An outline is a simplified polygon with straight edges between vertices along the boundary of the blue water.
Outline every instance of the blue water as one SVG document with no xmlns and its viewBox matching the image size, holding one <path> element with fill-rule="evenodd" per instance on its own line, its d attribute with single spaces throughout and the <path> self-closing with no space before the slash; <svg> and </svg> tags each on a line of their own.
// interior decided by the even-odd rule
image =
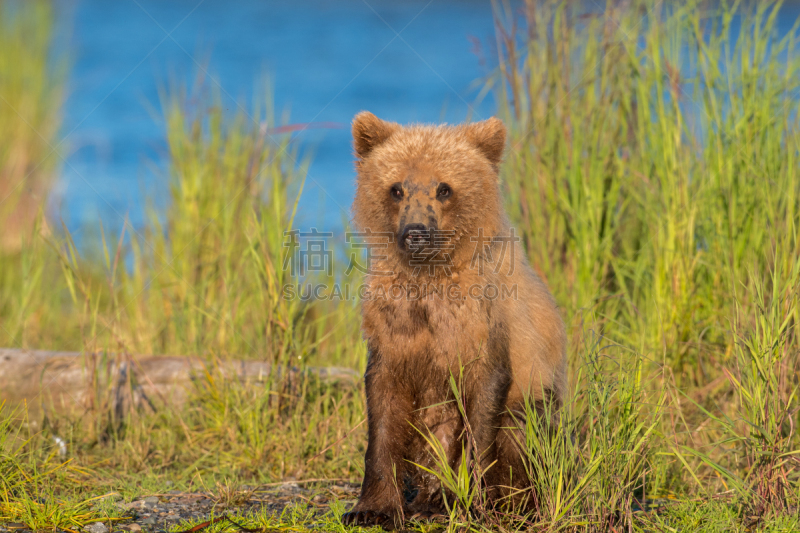
<svg viewBox="0 0 800 533">
<path fill-rule="evenodd" d="M 348 123 L 359 110 L 369 110 L 384 118 L 401 122 L 457 122 L 490 117 L 496 107 L 490 97 L 476 105 L 477 83 L 487 73 L 474 49 L 474 39 L 494 43 L 492 8 L 489 1 L 440 0 L 400 1 L 367 0 L 312 1 L 207 0 L 65 0 L 59 3 L 59 23 L 65 35 L 72 63 L 65 109 L 64 134 L 68 153 L 50 208 L 80 238 L 81 231 L 102 221 L 106 227 L 119 227 L 126 215 L 136 228 L 145 222 L 146 197 L 163 207 L 167 192 L 166 145 L 158 91 L 176 77 L 188 87 L 206 69 L 206 87 L 218 90 L 232 114 L 243 101 L 249 107 L 260 81 L 271 79 L 276 112 L 289 111 L 291 123 L 328 122 L 339 124 L 341 129 L 315 129 L 295 135 L 296 141 L 314 153 L 300 207 L 301 225 L 338 229 L 348 217 L 355 185 Z"/>
</svg>

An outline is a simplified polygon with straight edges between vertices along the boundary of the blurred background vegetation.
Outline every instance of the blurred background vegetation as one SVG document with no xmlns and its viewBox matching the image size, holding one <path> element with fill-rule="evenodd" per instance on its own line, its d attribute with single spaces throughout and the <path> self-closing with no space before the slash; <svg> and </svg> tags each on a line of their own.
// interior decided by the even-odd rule
<svg viewBox="0 0 800 533">
<path fill-rule="evenodd" d="M 530 521 L 541 528 L 615 530 L 769 529 L 789 531 L 797 525 L 799 488 L 798 313 L 800 188 L 797 31 L 778 39 L 775 27 L 779 3 L 610 1 L 590 15 L 579 3 L 545 0 L 512 7 L 497 3 L 497 66 L 486 82 L 511 133 L 501 179 L 508 209 L 530 259 L 560 303 L 570 331 L 569 358 L 574 397 L 563 427 L 577 439 L 548 438 L 532 413 L 527 424 L 533 474 L 548 495 Z M 295 282 L 284 268 L 286 230 L 291 229 L 307 168 L 289 137 L 271 134 L 276 121 L 267 90 L 237 113 L 226 111 L 212 90 L 191 94 L 173 85 L 161 98 L 169 150 L 170 196 L 165 217 L 153 212 L 144 228 L 125 227 L 119 236 L 98 231 L 98 242 L 84 250 L 41 209 L 59 166 L 59 129 L 63 97 L 63 58 L 53 58 L 51 4 L 40 0 L 4 9 L 0 53 L 0 346 L 73 350 L 88 354 L 199 354 L 210 368 L 185 406 L 152 412 L 111 413 L 108 401 L 97 401 L 80 413 L 50 414 L 42 420 L 26 419 L 24 405 L 0 409 L 0 519 L 21 519 L 20 503 L 46 485 L 78 505 L 92 494 L 131 483 L 232 478 L 258 483 L 293 478 L 361 478 L 365 440 L 363 391 L 308 382 L 288 388 L 279 375 L 256 389 L 215 378 L 214 363 L 227 358 L 255 358 L 286 366 L 344 366 L 363 371 L 366 357 L 357 302 L 286 301 L 280 287 Z M 480 528 L 469 487 L 443 465 L 439 474 L 457 496 L 452 525 Z M 641 512 L 647 501 L 671 500 L 656 513 Z M 54 435 L 68 443 L 69 464 L 52 443 Z M 109 393 L 98 381 L 97 399 Z"/>
</svg>

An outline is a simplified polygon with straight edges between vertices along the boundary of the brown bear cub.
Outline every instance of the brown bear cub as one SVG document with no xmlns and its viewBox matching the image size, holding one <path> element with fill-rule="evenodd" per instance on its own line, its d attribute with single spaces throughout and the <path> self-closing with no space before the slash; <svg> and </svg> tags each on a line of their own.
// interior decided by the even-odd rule
<svg viewBox="0 0 800 533">
<path fill-rule="evenodd" d="M 365 459 L 365 474 L 359 501 L 342 520 L 351 525 L 380 525 L 390 530 L 411 517 L 428 518 L 444 511 L 442 488 L 435 478 L 417 465 L 433 468 L 434 462 L 426 438 L 438 438 L 452 467 L 461 461 L 462 448 L 482 466 L 487 494 L 496 503 L 528 484 L 518 421 L 526 405 L 552 414 L 560 408 L 566 391 L 565 329 L 556 305 L 546 286 L 527 264 L 524 253 L 505 216 L 499 189 L 498 169 L 503 155 L 506 131 L 499 118 L 461 126 L 397 125 L 363 111 L 354 118 L 353 131 L 358 179 L 353 211 L 355 224 L 370 251 L 363 299 L 363 332 L 369 349 L 365 380 L 368 416 L 368 443 Z M 466 420 L 459 413 L 450 384 L 451 375 L 460 385 Z"/>
</svg>

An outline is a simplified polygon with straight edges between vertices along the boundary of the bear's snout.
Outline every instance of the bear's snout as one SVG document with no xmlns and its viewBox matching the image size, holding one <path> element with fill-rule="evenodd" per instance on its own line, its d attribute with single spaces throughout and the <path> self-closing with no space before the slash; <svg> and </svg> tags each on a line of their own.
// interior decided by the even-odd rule
<svg viewBox="0 0 800 533">
<path fill-rule="evenodd" d="M 398 244 L 403 250 L 414 252 L 422 250 L 430 246 L 432 241 L 431 234 L 435 228 L 429 228 L 425 225 L 420 223 L 412 223 L 405 226 L 402 231 Z"/>
</svg>

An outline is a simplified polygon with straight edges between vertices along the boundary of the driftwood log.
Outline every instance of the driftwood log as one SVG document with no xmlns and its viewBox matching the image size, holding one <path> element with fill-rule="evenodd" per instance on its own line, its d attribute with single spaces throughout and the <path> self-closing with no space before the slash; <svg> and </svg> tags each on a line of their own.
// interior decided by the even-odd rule
<svg viewBox="0 0 800 533">
<path fill-rule="evenodd" d="M 359 376 L 355 370 L 335 367 L 298 369 L 290 367 L 273 368 L 270 363 L 259 361 L 231 360 L 221 359 L 213 362 L 197 357 L 159 356 L 113 354 L 105 357 L 101 354 L 82 354 L 75 352 L 62 352 L 0 348 L 0 403 L 5 401 L 12 407 L 25 403 L 32 412 L 41 409 L 80 414 L 101 401 L 121 414 L 131 408 L 156 410 L 165 406 L 174 406 L 185 402 L 191 391 L 212 379 L 234 380 L 245 385 L 264 386 L 277 377 L 293 383 L 309 378 L 332 384 L 352 385 L 358 382 Z"/>
</svg>

